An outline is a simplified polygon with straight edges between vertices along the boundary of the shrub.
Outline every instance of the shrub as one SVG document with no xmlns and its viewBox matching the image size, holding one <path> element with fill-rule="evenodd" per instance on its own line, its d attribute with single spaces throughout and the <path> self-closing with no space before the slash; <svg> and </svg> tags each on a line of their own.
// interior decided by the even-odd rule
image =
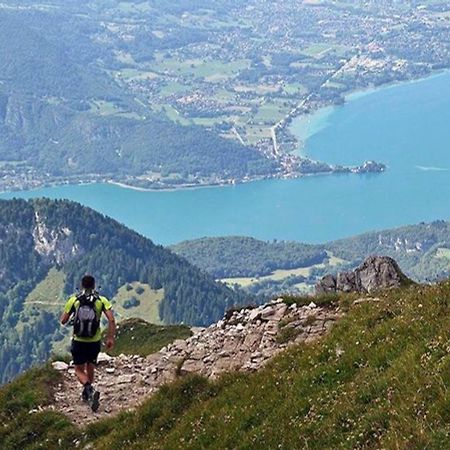
<svg viewBox="0 0 450 450">
<path fill-rule="evenodd" d="M 139 300 L 134 296 L 130 298 L 125 300 L 123 306 L 126 309 L 128 309 L 139 306 L 140 304 L 140 300 Z"/>
<path fill-rule="evenodd" d="M 142 286 L 138 286 L 135 290 L 135 292 L 139 295 L 143 294 L 145 291 L 145 290 Z"/>
</svg>

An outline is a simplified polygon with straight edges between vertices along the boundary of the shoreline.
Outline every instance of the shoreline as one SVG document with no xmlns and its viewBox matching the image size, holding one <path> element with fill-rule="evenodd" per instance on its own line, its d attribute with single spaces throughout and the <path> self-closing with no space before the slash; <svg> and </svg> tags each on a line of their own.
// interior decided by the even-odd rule
<svg viewBox="0 0 450 450">
<path fill-rule="evenodd" d="M 117 181 L 102 174 L 94 174 L 82 176 L 78 179 L 50 180 L 41 181 L 35 180 L 29 180 L 29 187 L 26 182 L 22 187 L 18 186 L 10 189 L 0 189 L 0 194 L 10 194 L 18 192 L 32 192 L 46 188 L 54 188 L 64 186 L 100 184 L 108 184 L 117 186 L 124 189 L 129 189 L 141 192 L 169 192 L 210 188 L 229 187 L 261 181 L 270 180 L 296 179 L 305 177 L 329 175 L 339 175 L 338 171 L 309 173 L 289 172 L 275 173 L 262 176 L 239 180 L 233 179 L 209 183 L 172 185 L 153 187 L 143 187 L 131 182 Z M 433 71 L 426 76 L 407 80 L 390 82 L 376 87 L 372 86 L 361 89 L 354 89 L 345 94 L 343 104 L 324 104 L 309 112 L 292 117 L 291 121 L 286 128 L 297 140 L 297 149 L 285 154 L 312 161 L 317 162 L 315 158 L 303 152 L 307 140 L 322 129 L 328 125 L 323 121 L 338 108 L 344 106 L 349 101 L 357 100 L 382 90 L 395 88 L 400 86 L 419 83 L 437 77 L 442 76 L 450 72 L 450 67 Z M 306 120 L 311 123 L 312 130 L 301 130 L 296 132 L 292 130 L 294 123 Z"/>
<path fill-rule="evenodd" d="M 311 155 L 303 153 L 306 143 L 306 141 L 326 126 L 325 122 L 322 126 L 321 124 L 324 120 L 338 108 L 344 107 L 350 101 L 355 101 L 359 99 L 381 91 L 426 81 L 436 77 L 444 76 L 445 74 L 450 72 L 450 68 L 436 69 L 425 76 L 401 81 L 394 81 L 377 86 L 369 86 L 361 89 L 357 88 L 349 91 L 343 95 L 344 100 L 344 104 L 326 104 L 305 114 L 300 114 L 291 118 L 291 122 L 287 127 L 288 132 L 296 138 L 298 145 L 296 149 L 289 154 L 303 158 L 314 159 Z M 303 133 L 299 132 L 293 132 L 294 121 L 309 120 L 312 130 L 307 130 Z"/>
</svg>

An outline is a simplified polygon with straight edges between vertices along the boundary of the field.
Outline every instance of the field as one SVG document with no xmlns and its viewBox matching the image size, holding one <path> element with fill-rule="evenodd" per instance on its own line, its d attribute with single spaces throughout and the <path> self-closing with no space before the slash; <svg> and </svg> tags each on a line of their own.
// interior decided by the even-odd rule
<svg viewBox="0 0 450 450">
<path fill-rule="evenodd" d="M 438 248 L 436 254 L 436 258 L 440 258 L 450 260 L 450 249 L 441 247 L 442 248 Z"/>
<path fill-rule="evenodd" d="M 242 59 L 238 59 L 234 61 L 227 62 L 223 62 L 219 60 L 207 60 L 198 58 L 181 60 L 174 57 L 170 58 L 160 53 L 156 53 L 155 58 L 155 62 L 149 66 L 157 73 L 169 73 L 173 75 L 181 75 L 204 78 L 211 82 L 220 81 L 235 77 L 241 70 L 249 67 L 249 60 Z"/>
<path fill-rule="evenodd" d="M 63 295 L 63 291 L 65 282 L 65 274 L 55 268 L 51 268 L 45 279 L 39 283 L 29 295 L 25 298 L 25 305 L 29 307 L 33 305 L 54 311 L 56 309 L 62 309 L 66 300 Z"/>
<path fill-rule="evenodd" d="M 159 304 L 164 296 L 164 289 L 154 290 L 148 285 L 137 282 L 133 282 L 128 285 L 122 286 L 117 293 L 111 300 L 116 318 L 118 322 L 132 317 L 144 320 L 153 324 L 163 325 L 159 315 Z M 65 281 L 65 274 L 52 267 L 44 280 L 40 282 L 30 294 L 26 297 L 25 302 L 24 310 L 16 326 L 17 331 L 21 332 L 25 323 L 33 327 L 34 311 L 43 309 L 52 313 L 56 313 L 58 317 L 62 310 L 67 299 L 63 293 Z M 67 350 L 71 334 L 71 327 L 62 327 L 63 339 L 54 343 L 53 350 L 56 353 L 63 353 Z M 137 306 L 125 308 L 126 304 L 132 297 L 136 298 L 139 303 Z"/>
<path fill-rule="evenodd" d="M 329 259 L 326 264 L 322 263 L 310 266 L 293 269 L 284 269 L 276 270 L 269 275 L 258 277 L 247 277 L 225 278 L 220 280 L 220 281 L 229 285 L 234 285 L 236 284 L 242 287 L 247 287 L 253 284 L 271 280 L 276 281 L 281 281 L 293 276 L 301 276 L 306 277 L 310 276 L 312 270 L 316 268 L 321 269 L 327 267 L 334 268 L 346 262 L 344 260 L 336 257 L 330 252 L 328 253 Z M 302 288 L 305 287 L 304 283 L 299 283 L 297 286 Z"/>
<path fill-rule="evenodd" d="M 164 296 L 164 289 L 154 290 L 147 284 L 142 284 L 138 282 L 134 282 L 121 287 L 116 295 L 112 300 L 114 311 L 116 316 L 119 321 L 129 317 L 138 318 L 154 324 L 162 324 L 159 314 L 158 306 Z M 124 305 L 126 301 L 131 299 L 133 297 L 139 301 L 139 305 L 131 308 L 125 308 Z M 143 292 L 139 292 L 142 288 Z"/>
</svg>

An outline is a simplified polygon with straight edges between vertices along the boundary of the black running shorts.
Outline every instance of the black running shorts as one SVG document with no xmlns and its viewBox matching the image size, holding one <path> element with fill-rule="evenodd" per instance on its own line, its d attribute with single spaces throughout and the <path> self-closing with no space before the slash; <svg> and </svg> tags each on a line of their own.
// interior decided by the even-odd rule
<svg viewBox="0 0 450 450">
<path fill-rule="evenodd" d="M 101 341 L 93 342 L 83 342 L 72 340 L 71 351 L 74 365 L 80 365 L 88 363 L 96 364 L 98 355 L 100 351 L 101 345 Z"/>
</svg>

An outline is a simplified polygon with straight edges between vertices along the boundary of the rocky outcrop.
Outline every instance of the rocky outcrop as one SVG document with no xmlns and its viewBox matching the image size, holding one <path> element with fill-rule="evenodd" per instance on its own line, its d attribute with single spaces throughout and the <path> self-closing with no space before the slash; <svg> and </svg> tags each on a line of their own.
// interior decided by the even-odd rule
<svg viewBox="0 0 450 450">
<path fill-rule="evenodd" d="M 33 231 L 34 247 L 36 252 L 40 254 L 48 263 L 55 263 L 58 265 L 62 265 L 82 253 L 82 250 L 78 244 L 74 242 L 72 231 L 68 227 L 63 227 L 57 230 L 48 228 L 45 222 L 40 216 L 38 212 L 35 212 L 35 225 Z"/>
<path fill-rule="evenodd" d="M 368 293 L 383 289 L 388 289 L 398 287 L 404 283 L 410 281 L 402 272 L 395 260 L 389 257 L 370 256 L 358 268 L 350 272 L 342 272 L 335 275 L 328 275 L 322 278 L 316 285 L 316 293 L 320 294 L 332 292 L 349 292 Z"/>
<path fill-rule="evenodd" d="M 102 393 L 101 407 L 95 415 L 89 411 L 86 405 L 80 402 L 80 388 L 76 381 L 73 367 L 58 363 L 53 366 L 64 374 L 62 383 L 58 387 L 52 408 L 64 413 L 77 423 L 86 423 L 119 411 L 135 407 L 162 385 L 173 380 L 177 377 L 192 373 L 200 374 L 212 379 L 227 371 L 241 371 L 248 372 L 258 370 L 285 348 L 296 343 L 313 341 L 324 335 L 341 315 L 340 309 L 332 307 L 318 307 L 314 303 L 300 307 L 295 304 L 289 306 L 280 299 L 269 304 L 254 308 L 245 308 L 228 314 L 220 321 L 205 329 L 197 329 L 194 335 L 185 340 L 178 340 L 146 358 L 138 356 L 126 356 L 112 357 L 102 354 L 99 363 L 96 386 Z"/>
</svg>

